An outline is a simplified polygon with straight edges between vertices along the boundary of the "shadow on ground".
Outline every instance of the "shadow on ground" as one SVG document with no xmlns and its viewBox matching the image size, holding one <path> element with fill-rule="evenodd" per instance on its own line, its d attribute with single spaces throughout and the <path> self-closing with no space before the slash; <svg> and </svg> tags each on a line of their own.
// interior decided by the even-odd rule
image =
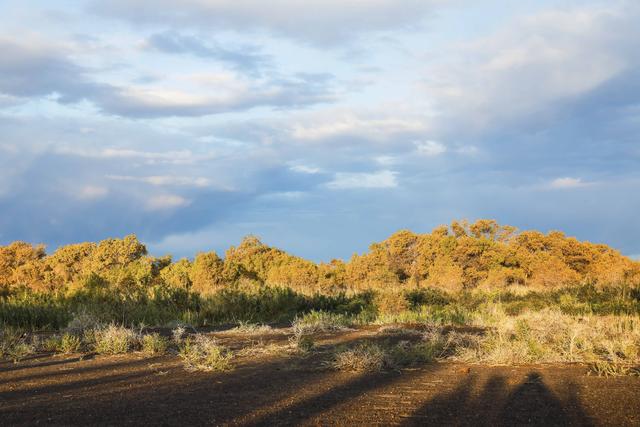
<svg viewBox="0 0 640 427">
<path fill-rule="evenodd" d="M 437 363 L 400 372 L 348 373 L 320 369 L 319 359 L 292 356 L 265 357 L 246 361 L 235 370 L 227 373 L 186 373 L 175 356 L 147 359 L 137 356 L 128 356 L 120 359 L 97 357 L 91 360 L 66 359 L 48 362 L 41 359 L 10 367 L 0 366 L 0 418 L 5 425 L 31 425 L 37 423 L 59 425 L 401 425 L 637 425 L 640 421 L 636 414 L 640 413 L 640 381 L 633 378 L 603 378 L 587 377 L 583 368 L 568 365 L 525 367 L 493 367 L 445 363 Z"/>
</svg>

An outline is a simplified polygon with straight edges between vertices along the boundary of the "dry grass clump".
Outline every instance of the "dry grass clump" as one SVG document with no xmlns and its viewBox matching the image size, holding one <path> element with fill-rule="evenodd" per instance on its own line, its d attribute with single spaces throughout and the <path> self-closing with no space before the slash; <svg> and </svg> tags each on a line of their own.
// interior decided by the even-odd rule
<svg viewBox="0 0 640 427">
<path fill-rule="evenodd" d="M 245 322 L 240 322 L 238 326 L 234 328 L 221 332 L 224 333 L 236 334 L 251 335 L 265 335 L 277 333 L 271 326 L 263 324 L 257 324 Z"/>
<path fill-rule="evenodd" d="M 400 325 L 390 324 L 392 325 L 386 325 L 382 326 L 378 329 L 377 334 L 382 335 L 397 335 L 406 336 L 417 335 L 421 335 L 424 333 L 418 329 L 407 327 Z"/>
<path fill-rule="evenodd" d="M 131 329 L 113 324 L 111 324 L 104 328 L 94 331 L 95 343 L 95 351 L 100 354 L 108 354 L 112 355 L 128 353 L 138 346 L 140 338 L 138 333 Z"/>
<path fill-rule="evenodd" d="M 339 331 L 347 329 L 352 325 L 351 319 L 344 315 L 320 311 L 312 311 L 298 318 L 293 323 L 293 333 L 297 336 L 311 335 L 319 333 L 323 333 Z"/>
<path fill-rule="evenodd" d="M 235 352 L 235 355 L 242 357 L 251 357 L 269 355 L 281 355 L 283 356 L 291 353 L 292 349 L 291 344 L 281 345 L 274 343 L 265 344 L 262 340 L 258 340 L 260 341 L 253 342 L 248 346 L 241 349 Z"/>
<path fill-rule="evenodd" d="M 151 356 L 155 356 L 165 354 L 167 351 L 169 344 L 168 340 L 159 334 L 156 333 L 149 334 L 143 335 L 141 340 L 142 352 L 146 355 Z"/>
<path fill-rule="evenodd" d="M 70 333 L 78 336 L 82 336 L 85 332 L 94 330 L 102 328 L 102 323 L 92 314 L 83 311 L 78 313 L 75 313 L 72 319 L 67 326 L 66 330 Z"/>
<path fill-rule="evenodd" d="M 184 326 L 177 326 L 177 327 L 173 329 L 171 334 L 173 343 L 177 345 L 180 345 L 187 334 L 186 329 Z"/>
<path fill-rule="evenodd" d="M 76 353 L 80 351 L 82 347 L 82 342 L 81 338 L 75 335 L 68 333 L 64 333 L 60 338 L 56 351 L 65 354 Z"/>
<path fill-rule="evenodd" d="M 396 370 L 408 367 L 432 362 L 443 355 L 444 341 L 440 340 L 422 340 L 417 342 L 401 341 L 394 345 L 384 345 L 367 342 L 362 343 L 350 348 L 339 350 L 335 353 L 333 359 L 325 364 L 330 368 L 343 371 L 364 372 L 376 372 L 388 369 Z"/>
<path fill-rule="evenodd" d="M 503 364 L 521 363 L 584 362 L 588 363 L 603 362 L 622 366 L 637 364 L 640 360 L 640 316 L 570 316 L 555 310 L 546 310 L 528 313 L 512 317 L 506 315 L 498 304 L 479 313 L 476 324 L 487 328 L 487 334 L 477 341 L 459 346 L 457 350 L 458 355 L 462 360 Z"/>
<path fill-rule="evenodd" d="M 231 362 L 233 355 L 230 350 L 223 346 L 218 344 L 216 339 L 202 334 L 196 334 L 185 339 L 183 344 L 179 352 L 180 356 L 183 360 L 185 368 L 190 371 L 226 371 L 232 368 Z"/>
<path fill-rule="evenodd" d="M 329 367 L 337 370 L 357 372 L 377 372 L 388 366 L 390 361 L 388 353 L 379 345 L 370 343 L 361 343 L 352 348 L 336 352 L 334 359 L 327 363 Z"/>
<path fill-rule="evenodd" d="M 27 334 L 18 329 L 9 327 L 0 328 L 0 358 L 9 358 L 15 363 L 30 355 L 34 354 L 36 350 L 36 346 L 29 338 Z"/>
</svg>

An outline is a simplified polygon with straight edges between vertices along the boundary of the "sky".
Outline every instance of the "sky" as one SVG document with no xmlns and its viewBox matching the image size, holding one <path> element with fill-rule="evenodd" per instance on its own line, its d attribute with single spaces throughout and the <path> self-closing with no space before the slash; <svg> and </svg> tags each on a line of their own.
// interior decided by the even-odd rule
<svg viewBox="0 0 640 427">
<path fill-rule="evenodd" d="M 488 218 L 523 229 L 562 230 L 578 239 L 606 243 L 633 257 L 640 254 L 640 1 L 461 0 L 64 0 L 1 0 L 0 5 L 0 245 L 17 240 L 46 244 L 50 252 L 60 245 L 137 234 L 154 255 L 192 256 L 199 251 L 215 250 L 220 254 L 250 233 L 267 243 L 316 262 L 348 257 L 402 228 L 424 233 L 453 220 Z"/>
</svg>

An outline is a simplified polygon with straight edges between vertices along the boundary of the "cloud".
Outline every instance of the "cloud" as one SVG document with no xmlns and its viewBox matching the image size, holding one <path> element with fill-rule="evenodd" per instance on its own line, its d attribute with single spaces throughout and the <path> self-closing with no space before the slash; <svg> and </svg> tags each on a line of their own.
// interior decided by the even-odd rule
<svg viewBox="0 0 640 427">
<path fill-rule="evenodd" d="M 397 115 L 359 114 L 353 111 L 339 111 L 333 110 L 310 117 L 303 118 L 290 126 L 290 137 L 300 140 L 321 141 L 338 138 L 353 137 L 358 137 L 376 141 L 382 141 L 394 139 L 401 135 L 421 133 L 425 131 L 427 127 L 423 118 Z"/>
<path fill-rule="evenodd" d="M 188 206 L 191 202 L 181 196 L 172 194 L 165 194 L 161 195 L 154 196 L 148 199 L 146 203 L 147 210 L 157 211 L 162 210 L 169 210 L 178 208 Z"/>
<path fill-rule="evenodd" d="M 450 2 L 442 0 L 404 0 L 400 6 L 396 0 L 379 0 L 373 1 L 351 0 L 278 0 L 267 3 L 260 0 L 116 0 L 108 2 L 93 2 L 92 9 L 100 14 L 126 20 L 134 24 L 168 25 L 173 28 L 190 28 L 197 27 L 202 30 L 234 31 L 241 33 L 256 31 L 263 32 L 300 41 L 318 46 L 339 46 L 366 34 L 418 27 L 437 7 Z"/>
<path fill-rule="evenodd" d="M 184 117 L 194 117 L 249 110 L 258 107 L 284 109 L 336 101 L 327 81 L 318 81 L 312 77 L 299 75 L 292 78 L 258 81 L 232 77 L 223 81 L 207 85 L 205 80 L 201 79 L 191 91 L 136 87 L 120 88 L 109 93 L 102 93 L 95 101 L 105 111 L 116 115 L 139 118 Z"/>
<path fill-rule="evenodd" d="M 336 173 L 334 179 L 330 182 L 326 184 L 326 187 L 333 190 L 358 189 L 381 189 L 394 188 L 398 186 L 397 177 L 397 172 L 386 170 L 370 173 Z"/>
<path fill-rule="evenodd" d="M 554 179 L 550 184 L 550 187 L 554 189 L 567 189 L 584 187 L 591 184 L 583 182 L 581 178 L 564 177 Z"/>
<path fill-rule="evenodd" d="M 104 83 L 91 76 L 90 70 L 78 66 L 69 58 L 70 54 L 65 49 L 42 42 L 19 43 L 14 41 L 0 40 L 0 57 L 4 58 L 0 63 L 0 95 L 22 98 L 41 98 L 49 96 L 61 103 L 75 103 L 86 99 L 107 114 L 135 118 L 194 117 L 248 110 L 259 107 L 283 109 L 335 101 L 331 87 L 332 79 L 330 75 L 298 74 L 291 77 L 278 77 L 251 79 L 232 73 L 194 76 L 190 81 L 182 81 L 188 89 L 172 88 L 166 84 L 154 86 Z"/>
<path fill-rule="evenodd" d="M 77 197 L 82 200 L 93 200 L 100 199 L 106 196 L 109 192 L 108 188 L 100 186 L 87 185 L 81 188 L 79 192 L 77 193 Z"/>
<path fill-rule="evenodd" d="M 205 43 L 201 38 L 191 35 L 187 35 L 172 31 L 165 31 L 151 35 L 145 42 L 143 46 L 148 49 L 170 54 L 187 54 L 228 64 L 235 70 L 252 74 L 259 74 L 263 68 L 270 66 L 271 58 L 268 56 L 260 53 L 260 48 L 253 46 L 242 46 L 232 49 L 226 48 L 216 43 Z"/>
<path fill-rule="evenodd" d="M 603 7 L 588 5 L 581 8 L 550 10 L 517 19 L 489 36 L 449 47 L 449 53 L 445 54 L 438 63 L 430 64 L 425 74 L 425 87 L 441 114 L 438 126 L 441 131 L 459 135 L 485 133 L 503 129 L 543 127 L 560 120 L 570 103 L 597 89 L 618 76 L 640 66 L 640 57 L 636 54 L 640 49 L 640 27 L 636 26 L 640 15 L 640 7 L 630 2 L 621 2 Z"/>
<path fill-rule="evenodd" d="M 311 166 L 303 165 L 294 165 L 290 167 L 290 170 L 294 172 L 308 174 L 317 174 L 323 171 L 319 168 Z"/>
<path fill-rule="evenodd" d="M 57 147 L 53 149 L 59 154 L 98 159 L 118 159 L 141 160 L 148 164 L 166 163 L 169 164 L 191 164 L 200 161 L 215 159 L 215 155 L 210 154 L 206 155 L 198 155 L 189 150 L 169 151 L 163 152 L 143 151 L 125 148 L 108 148 L 93 150 L 82 149 L 75 147 Z"/>
<path fill-rule="evenodd" d="M 439 142 L 428 140 L 430 141 L 418 142 L 415 144 L 418 152 L 420 154 L 427 157 L 435 157 L 440 155 L 446 152 L 447 150 L 446 146 Z"/>
<path fill-rule="evenodd" d="M 118 181 L 141 182 L 156 186 L 176 186 L 197 187 L 201 188 L 213 185 L 209 179 L 202 177 L 172 176 L 168 175 L 142 176 L 131 176 L 111 175 L 107 175 L 106 178 L 111 180 Z"/>
</svg>

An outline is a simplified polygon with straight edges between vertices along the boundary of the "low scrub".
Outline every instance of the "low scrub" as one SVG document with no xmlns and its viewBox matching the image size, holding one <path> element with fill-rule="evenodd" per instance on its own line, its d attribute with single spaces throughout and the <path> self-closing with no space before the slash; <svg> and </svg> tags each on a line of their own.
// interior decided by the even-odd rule
<svg viewBox="0 0 640 427">
<path fill-rule="evenodd" d="M 225 371 L 232 369 L 231 361 L 234 355 L 225 347 L 218 344 L 216 339 L 202 334 L 196 334 L 186 338 L 179 352 L 180 356 L 183 360 L 185 368 L 190 371 Z"/>
<path fill-rule="evenodd" d="M 36 346 L 30 341 L 28 335 L 21 330 L 9 327 L 0 329 L 0 358 L 9 358 L 15 363 L 30 355 L 34 354 L 36 350 Z"/>
<path fill-rule="evenodd" d="M 81 338 L 74 334 L 66 333 L 61 336 L 57 350 L 59 352 L 65 354 L 76 353 L 80 351 L 82 347 L 82 342 Z"/>
<path fill-rule="evenodd" d="M 293 333 L 297 336 L 310 335 L 320 333 L 334 332 L 346 329 L 351 326 L 352 326 L 353 322 L 349 316 L 321 311 L 312 311 L 299 317 L 293 322 Z"/>
<path fill-rule="evenodd" d="M 100 330 L 96 330 L 94 335 L 95 339 L 95 351 L 100 354 L 108 354 L 112 355 L 119 354 L 123 354 L 133 350 L 139 345 L 139 334 L 133 330 L 122 326 L 112 324 Z"/>
<path fill-rule="evenodd" d="M 380 346 L 376 344 L 366 343 L 361 343 L 352 348 L 337 351 L 334 356 L 333 360 L 328 363 L 328 366 L 334 369 L 343 371 L 364 372 L 377 372 L 382 370 L 386 367 L 393 367 L 388 353 Z"/>
<path fill-rule="evenodd" d="M 169 341 L 158 333 L 153 333 L 151 334 L 147 334 L 142 336 L 141 343 L 143 353 L 149 356 L 153 356 L 162 355 L 166 353 L 168 348 Z"/>
<path fill-rule="evenodd" d="M 521 363 L 584 362 L 588 363 L 607 362 L 619 365 L 626 365 L 640 362 L 640 316 L 571 316 L 555 310 L 544 310 L 539 312 L 527 313 L 514 317 L 506 315 L 500 305 L 494 305 L 479 313 L 475 323 L 488 329 L 486 335 L 479 339 L 458 348 L 458 354 L 464 360 L 495 363 Z"/>
</svg>

